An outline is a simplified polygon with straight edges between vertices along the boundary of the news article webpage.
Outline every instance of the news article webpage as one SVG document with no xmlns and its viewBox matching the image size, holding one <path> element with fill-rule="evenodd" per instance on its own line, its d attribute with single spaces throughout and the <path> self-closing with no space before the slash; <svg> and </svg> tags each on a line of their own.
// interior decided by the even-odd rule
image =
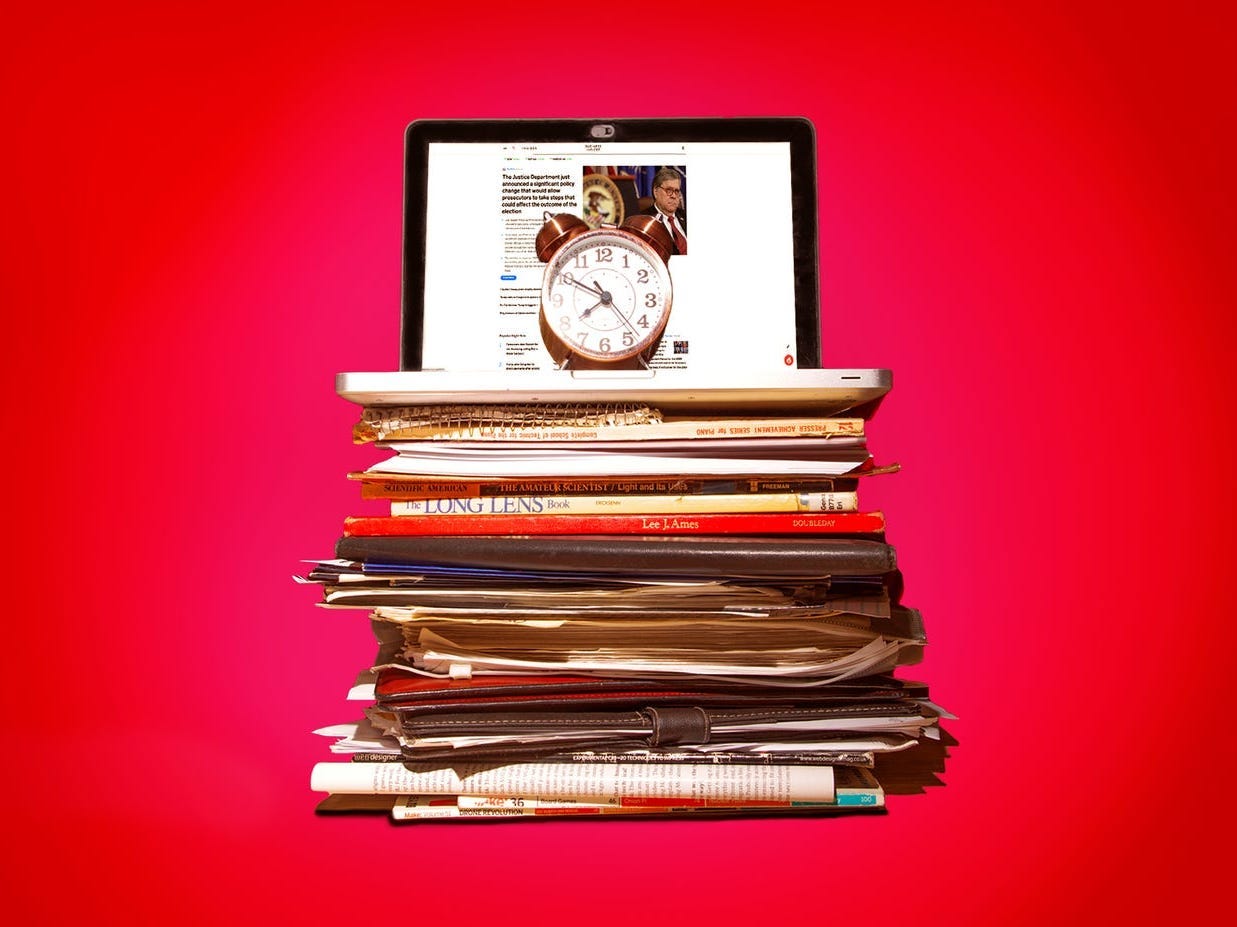
<svg viewBox="0 0 1237 927">
<path fill-rule="evenodd" d="M 682 172 L 688 253 L 670 256 L 668 264 L 674 290 L 670 318 L 649 368 L 720 373 L 733 370 L 783 370 L 796 365 L 792 199 L 789 145 L 782 143 L 584 143 L 432 144 L 428 151 L 422 368 L 453 371 L 552 370 L 556 366 L 542 340 L 538 321 L 545 265 L 538 260 L 533 242 L 547 217 L 566 212 L 598 224 L 598 186 L 585 200 L 585 176 L 602 172 L 634 199 L 637 180 L 647 188 L 657 167 L 673 166 Z M 612 209 L 603 218 L 618 217 Z"/>
</svg>

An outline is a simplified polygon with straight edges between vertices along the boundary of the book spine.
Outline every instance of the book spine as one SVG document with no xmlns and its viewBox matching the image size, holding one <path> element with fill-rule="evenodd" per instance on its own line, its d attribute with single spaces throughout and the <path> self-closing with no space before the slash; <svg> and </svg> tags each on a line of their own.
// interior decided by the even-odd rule
<svg viewBox="0 0 1237 927">
<path fill-rule="evenodd" d="M 554 515 L 563 514 L 581 515 L 615 513 L 636 514 L 727 513 L 754 512 L 853 512 L 858 510 L 857 492 L 812 492 L 808 493 L 766 493 L 699 495 L 644 495 L 564 496 L 529 495 L 394 500 L 390 505 L 391 516 L 422 516 L 540 514 Z"/>
<path fill-rule="evenodd" d="M 387 762 L 375 763 L 325 762 L 312 767 L 311 790 L 343 794 L 468 795 L 500 797 L 530 795 L 545 799 L 570 799 L 601 803 L 655 799 L 676 799 L 687 801 L 725 800 L 730 803 L 785 802 L 835 802 L 834 771 L 830 766 L 765 766 L 760 775 L 752 775 L 750 770 L 731 766 L 648 766 L 628 764 L 579 765 L 575 764 L 519 763 L 494 767 L 481 764 L 458 764 L 447 768 L 409 769 L 407 765 Z"/>
<path fill-rule="evenodd" d="M 859 481 L 854 477 L 811 477 L 788 479 L 728 478 L 715 479 L 642 478 L 598 480 L 594 478 L 506 480 L 436 480 L 408 476 L 355 473 L 349 476 L 361 482 L 361 498 L 368 499 L 415 500 L 457 498 L 476 498 L 532 495 L 536 496 L 695 495 L 724 495 L 773 493 L 854 492 Z"/>
<path fill-rule="evenodd" d="M 824 811 L 839 811 L 843 804 L 832 802 L 770 802 L 758 804 L 741 804 L 717 802 L 694 804 L 671 800 L 658 804 L 574 802 L 515 796 L 497 799 L 491 799 L 462 796 L 456 799 L 433 796 L 399 796 L 394 798 L 391 810 L 392 819 L 400 822 L 449 819 L 468 820 L 515 818 L 530 820 L 543 820 L 564 817 L 633 816 L 685 816 L 709 814 L 739 814 Z"/>
<path fill-rule="evenodd" d="M 535 795 L 489 796 L 459 795 L 455 800 L 460 809 L 499 808 L 523 808 L 531 811 L 562 812 L 573 810 L 591 810 L 595 812 L 616 812 L 624 810 L 647 811 L 733 810 L 760 809 L 783 810 L 799 807 L 835 806 L 835 801 L 749 800 L 739 801 L 723 798 L 652 797 L 648 796 L 622 795 L 602 800 L 547 798 Z"/>
<path fill-rule="evenodd" d="M 564 442 L 631 441 L 700 438 L 807 437 L 858 436 L 864 435 L 864 421 L 859 418 L 767 418 L 682 421 L 652 421 L 635 424 L 527 424 L 498 422 L 444 423 L 363 422 L 354 429 L 354 440 L 358 443 L 373 441 L 455 441 L 532 442 L 560 441 Z"/>
<path fill-rule="evenodd" d="M 885 531 L 884 515 L 878 512 L 809 513 L 739 513 L 676 515 L 447 515 L 429 518 L 380 516 L 358 516 L 345 518 L 344 537 L 536 535 L 583 535 L 604 534 L 653 535 L 678 534 L 724 535 L 831 535 L 879 534 Z"/>
</svg>

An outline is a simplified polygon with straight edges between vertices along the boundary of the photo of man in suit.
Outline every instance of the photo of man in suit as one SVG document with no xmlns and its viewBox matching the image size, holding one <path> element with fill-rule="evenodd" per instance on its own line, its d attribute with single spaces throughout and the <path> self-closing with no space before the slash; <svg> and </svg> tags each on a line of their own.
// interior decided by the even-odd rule
<svg viewBox="0 0 1237 927">
<path fill-rule="evenodd" d="M 663 167 L 655 174 L 653 182 L 653 205 L 643 210 L 641 214 L 657 216 L 667 228 L 674 242 L 675 254 L 687 255 L 686 220 L 686 213 L 684 205 L 683 174 L 675 167 Z"/>
</svg>

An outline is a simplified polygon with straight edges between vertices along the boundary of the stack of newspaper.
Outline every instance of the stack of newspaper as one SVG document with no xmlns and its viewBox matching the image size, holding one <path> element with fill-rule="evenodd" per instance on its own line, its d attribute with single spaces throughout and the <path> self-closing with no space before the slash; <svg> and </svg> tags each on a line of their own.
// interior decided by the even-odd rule
<svg viewBox="0 0 1237 927">
<path fill-rule="evenodd" d="M 864 419 L 833 416 L 675 419 L 643 406 L 494 406 L 365 407 L 353 438 L 390 448 L 393 456 L 354 476 L 364 498 L 389 501 L 390 515 L 347 518 L 334 560 L 316 562 L 306 580 L 323 585 L 326 606 L 366 610 L 379 650 L 351 693 L 366 703 L 363 720 L 323 729 L 339 759 L 314 767 L 311 788 L 328 793 L 319 810 L 384 810 L 400 821 L 439 818 L 820 813 L 884 808 L 886 792 L 920 791 L 942 769 L 947 740 L 924 684 L 895 677 L 894 668 L 919 661 L 925 640 L 920 614 L 901 604 L 901 576 L 879 512 L 860 510 L 859 482 L 897 467 L 876 467 L 867 449 Z"/>
</svg>

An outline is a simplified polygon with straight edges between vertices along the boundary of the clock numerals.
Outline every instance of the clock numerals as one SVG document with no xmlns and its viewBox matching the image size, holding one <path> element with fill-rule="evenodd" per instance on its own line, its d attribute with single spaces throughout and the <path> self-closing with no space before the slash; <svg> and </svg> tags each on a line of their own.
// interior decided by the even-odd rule
<svg viewBox="0 0 1237 927">
<path fill-rule="evenodd" d="M 622 334 L 622 341 L 625 348 L 631 347 L 634 343 L 634 337 L 630 331 L 625 330 Z"/>
<path fill-rule="evenodd" d="M 637 282 L 641 285 L 647 285 L 649 281 L 649 273 L 647 269 L 642 268 L 637 271 Z"/>
<path fill-rule="evenodd" d="M 636 320 L 636 324 L 645 329 L 649 329 L 649 324 L 647 315 L 643 315 L 638 319 Z"/>
<path fill-rule="evenodd" d="M 600 247 L 596 249 L 595 256 L 597 263 L 613 263 L 613 252 L 611 248 L 607 247 Z"/>
<path fill-rule="evenodd" d="M 578 269 L 587 269 L 589 266 L 588 255 L 584 252 L 580 252 L 575 255 L 574 266 Z"/>
<path fill-rule="evenodd" d="M 655 308 L 658 304 L 658 298 L 656 293 L 652 292 L 649 292 L 645 294 L 644 304 L 646 308 Z"/>
</svg>

